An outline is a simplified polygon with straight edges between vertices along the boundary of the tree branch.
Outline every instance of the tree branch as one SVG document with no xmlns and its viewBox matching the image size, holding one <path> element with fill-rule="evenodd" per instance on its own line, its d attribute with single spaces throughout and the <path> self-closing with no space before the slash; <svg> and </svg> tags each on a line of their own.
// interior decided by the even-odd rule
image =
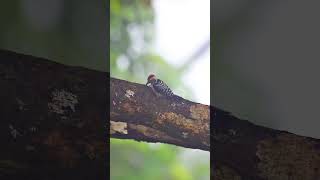
<svg viewBox="0 0 320 180">
<path fill-rule="evenodd" d="M 196 103 L 186 100 L 176 101 L 163 98 L 156 98 L 147 86 L 116 79 L 111 79 L 111 136 L 113 137 L 140 140 L 151 142 L 161 142 L 173 144 L 185 147 L 208 150 L 210 146 L 208 132 L 209 134 L 209 112 L 211 112 L 211 129 L 212 155 L 213 163 L 211 172 L 215 179 L 252 179 L 256 180 L 263 179 L 320 179 L 320 140 L 300 136 L 286 132 L 255 125 L 245 120 L 238 119 L 231 114 L 214 107 L 209 110 L 209 106 Z"/>
<path fill-rule="evenodd" d="M 109 148 L 106 142 L 107 135 L 105 128 L 108 121 L 106 110 L 108 105 L 107 100 L 108 73 L 99 72 L 79 67 L 72 67 L 48 61 L 44 59 L 0 50 L 0 118 L 0 138 L 1 142 L 0 165 L 0 179 L 68 179 L 105 179 L 107 175 L 107 169 L 106 165 L 108 161 L 106 152 Z"/>
<path fill-rule="evenodd" d="M 151 89 L 144 85 L 129 82 L 113 78 L 111 78 L 111 100 L 110 102 L 111 124 L 110 133 L 113 138 L 134 139 L 140 141 L 155 142 L 168 143 L 190 148 L 200 149 L 209 151 L 210 147 L 210 130 L 209 125 L 210 119 L 209 110 L 209 106 L 189 101 L 184 99 L 178 100 L 169 100 L 163 97 L 158 98 L 152 93 Z"/>
<path fill-rule="evenodd" d="M 284 179 L 311 180 L 320 179 L 320 140 L 312 138 L 300 136 L 286 132 L 267 128 L 255 125 L 247 121 L 239 119 L 224 111 L 217 109 L 213 109 L 212 129 L 211 133 L 213 146 L 212 158 L 215 163 L 212 167 L 211 172 L 215 179 L 252 179 L 256 180 L 265 179 L 273 179 L 280 180 Z"/>
<path fill-rule="evenodd" d="M 183 99 L 177 101 L 155 97 L 151 90 L 144 85 L 111 78 L 110 111 L 110 119 L 107 115 L 108 107 L 107 103 L 109 74 L 78 67 L 72 67 L 25 55 L 0 50 L 0 115 L 0 139 L 2 143 L 0 158 L 0 179 L 46 179 L 53 179 L 57 177 L 61 179 L 101 179 L 106 177 L 107 148 L 106 137 L 106 127 L 109 119 L 111 137 L 133 139 L 141 141 L 169 143 L 184 147 L 200 149 L 208 151 L 210 146 L 209 137 L 209 132 L 211 132 L 213 162 L 212 166 L 212 174 L 215 179 L 297 179 L 312 180 L 320 178 L 320 140 L 296 135 L 255 125 L 247 121 L 238 119 L 230 114 L 216 108 L 200 104 Z M 211 116 L 211 131 L 209 129 Z"/>
</svg>

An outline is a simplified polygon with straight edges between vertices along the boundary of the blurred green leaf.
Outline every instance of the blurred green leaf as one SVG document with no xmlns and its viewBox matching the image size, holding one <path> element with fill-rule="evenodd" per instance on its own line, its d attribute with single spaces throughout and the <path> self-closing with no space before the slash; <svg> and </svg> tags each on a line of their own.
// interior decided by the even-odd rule
<svg viewBox="0 0 320 180">
<path fill-rule="evenodd" d="M 117 78 L 139 83 L 144 84 L 149 73 L 154 73 L 163 80 L 178 94 L 186 98 L 190 99 L 192 96 L 191 90 L 182 82 L 183 71 L 169 63 L 160 55 L 154 52 L 152 48 L 152 44 L 154 33 L 153 20 L 154 22 L 154 11 L 151 5 L 151 0 L 111 0 L 110 52 L 110 60 L 111 76 Z M 181 152 L 186 149 L 177 146 L 157 143 L 157 144 L 141 142 L 137 142 L 133 140 L 111 139 L 110 161 L 111 167 L 111 180 L 133 180 L 137 179 L 168 180 L 180 180 L 199 179 L 205 177 L 209 177 L 209 161 L 204 164 L 200 164 L 195 168 L 191 170 L 184 166 L 178 157 Z"/>
</svg>

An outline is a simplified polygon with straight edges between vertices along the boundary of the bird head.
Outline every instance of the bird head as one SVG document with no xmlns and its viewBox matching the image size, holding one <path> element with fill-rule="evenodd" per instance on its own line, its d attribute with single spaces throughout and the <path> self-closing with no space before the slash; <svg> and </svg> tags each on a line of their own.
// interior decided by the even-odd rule
<svg viewBox="0 0 320 180">
<path fill-rule="evenodd" d="M 148 86 L 148 84 L 149 84 L 154 80 L 156 80 L 156 76 L 154 74 L 150 74 L 147 79 L 147 81 L 146 85 Z"/>
</svg>

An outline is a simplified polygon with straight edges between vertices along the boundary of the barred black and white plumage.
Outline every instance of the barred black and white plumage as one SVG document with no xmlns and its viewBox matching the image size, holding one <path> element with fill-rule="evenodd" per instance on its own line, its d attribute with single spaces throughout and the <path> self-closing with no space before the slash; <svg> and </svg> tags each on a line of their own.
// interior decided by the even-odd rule
<svg viewBox="0 0 320 180">
<path fill-rule="evenodd" d="M 152 82 L 151 83 L 151 84 L 156 92 L 160 94 L 168 97 L 172 97 L 174 94 L 170 88 L 161 80 L 159 79 L 157 79 Z"/>
<path fill-rule="evenodd" d="M 152 74 L 148 77 L 146 85 L 152 88 L 152 89 L 157 96 L 164 96 L 168 98 L 178 99 L 182 98 L 173 93 L 171 89 L 161 80 L 156 78 L 156 76 Z"/>
</svg>

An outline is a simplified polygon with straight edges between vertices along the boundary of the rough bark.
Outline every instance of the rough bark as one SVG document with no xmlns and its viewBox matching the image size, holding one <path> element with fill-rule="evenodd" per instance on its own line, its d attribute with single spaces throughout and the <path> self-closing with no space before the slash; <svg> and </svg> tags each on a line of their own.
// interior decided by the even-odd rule
<svg viewBox="0 0 320 180">
<path fill-rule="evenodd" d="M 216 179 L 251 179 L 255 180 L 264 179 L 273 179 L 277 180 L 290 179 L 302 179 L 311 180 L 320 179 L 320 140 L 296 135 L 288 132 L 271 129 L 253 124 L 248 121 L 239 119 L 229 113 L 211 106 L 211 112 L 208 106 L 192 102 L 184 99 L 179 101 L 156 97 L 149 88 L 143 85 L 115 79 L 111 79 L 111 136 L 113 137 L 140 140 L 151 142 L 163 142 L 196 149 L 208 150 L 210 146 L 209 137 L 210 111 L 211 117 L 212 169 L 212 176 Z"/>
<path fill-rule="evenodd" d="M 208 106 L 192 102 L 184 99 L 174 100 L 158 98 L 144 85 L 111 78 L 111 84 L 110 105 L 107 101 L 109 82 L 108 73 L 99 72 L 78 67 L 70 67 L 38 58 L 0 50 L 0 117 L 0 137 L 2 144 L 0 156 L 0 179 L 99 179 L 106 178 L 108 146 L 107 147 L 108 119 L 111 125 L 110 132 L 112 138 L 129 138 L 141 141 L 169 143 L 185 147 L 210 150 L 209 133 L 211 131 L 212 165 L 212 175 L 214 179 L 297 179 L 311 180 L 320 179 L 320 140 L 300 136 L 255 125 L 247 121 L 239 119 L 228 113 L 212 107 L 210 111 Z M 109 104 L 111 108 L 110 120 L 107 114 Z"/>
<path fill-rule="evenodd" d="M 234 179 L 257 180 L 261 179 L 266 180 L 316 180 L 320 179 L 320 140 L 312 138 L 300 136 L 291 133 L 271 129 L 255 125 L 247 121 L 239 119 L 226 112 L 217 109 L 213 109 L 214 114 L 211 125 L 212 131 L 211 130 L 213 148 L 212 155 L 213 163 L 211 172 L 214 179 L 222 180 L 227 179 L 233 180 Z"/>
<path fill-rule="evenodd" d="M 111 83 L 110 118 L 111 124 L 110 131 L 111 137 L 129 139 L 133 139 L 142 141 L 168 143 L 185 147 L 210 151 L 210 113 L 209 106 L 193 102 L 183 99 L 176 100 L 163 97 L 158 97 L 153 93 L 151 89 L 144 85 L 111 78 Z"/>
<path fill-rule="evenodd" d="M 105 179 L 107 175 L 107 149 L 108 151 L 106 126 L 107 122 L 107 100 L 108 74 L 78 67 L 72 67 L 48 61 L 44 59 L 0 50 L 0 57 L 0 127 L 1 151 L 0 156 L 0 179 L 30 179 L 34 180 L 41 179 Z"/>
</svg>

